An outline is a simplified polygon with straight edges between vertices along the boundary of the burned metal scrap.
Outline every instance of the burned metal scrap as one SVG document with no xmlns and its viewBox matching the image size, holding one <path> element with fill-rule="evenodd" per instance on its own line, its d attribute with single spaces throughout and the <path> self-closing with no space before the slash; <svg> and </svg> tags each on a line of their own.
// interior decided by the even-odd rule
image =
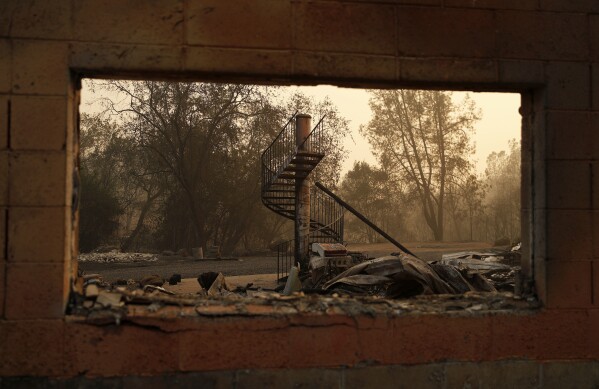
<svg viewBox="0 0 599 389">
<path fill-rule="evenodd" d="M 434 266 L 445 265 L 453 266 L 459 269 L 461 273 L 467 277 L 474 278 L 483 278 L 491 283 L 496 290 L 505 291 L 514 291 L 516 279 L 520 271 L 521 247 L 521 243 L 517 243 L 508 249 L 501 249 L 495 248 L 483 251 L 473 251 L 444 254 L 441 260 L 437 262 Z"/>
<path fill-rule="evenodd" d="M 494 291 L 493 286 L 485 280 L 476 279 L 476 283 L 464 276 L 456 269 L 447 265 L 433 266 L 414 256 L 404 253 L 400 253 L 396 255 L 386 256 L 366 261 L 352 267 L 331 279 L 322 286 L 324 290 L 372 295 L 378 295 L 388 298 L 407 298 L 422 294 L 459 294 L 468 291 Z"/>
</svg>

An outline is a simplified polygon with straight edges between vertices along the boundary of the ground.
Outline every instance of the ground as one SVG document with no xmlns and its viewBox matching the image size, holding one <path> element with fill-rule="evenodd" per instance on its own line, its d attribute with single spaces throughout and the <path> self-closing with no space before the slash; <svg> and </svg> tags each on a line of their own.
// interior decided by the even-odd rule
<svg viewBox="0 0 599 389">
<path fill-rule="evenodd" d="M 243 257 L 233 260 L 195 260 L 191 257 L 169 256 L 160 256 L 156 262 L 110 263 L 81 262 L 78 267 L 87 274 L 94 273 L 100 273 L 105 281 L 112 282 L 118 279 L 133 279 L 138 280 L 145 276 L 156 274 L 164 278 L 168 278 L 173 274 L 181 274 L 182 278 L 195 278 L 201 273 L 209 271 L 222 272 L 226 277 L 259 274 L 272 274 L 277 272 L 276 256 Z M 429 261 L 440 259 L 442 254 L 469 250 L 478 250 L 491 247 L 490 243 L 482 242 L 411 242 L 404 245 L 420 258 Z M 347 249 L 363 252 L 371 257 L 383 256 L 399 250 L 390 243 L 378 243 L 376 244 L 361 244 L 349 245 Z"/>
</svg>

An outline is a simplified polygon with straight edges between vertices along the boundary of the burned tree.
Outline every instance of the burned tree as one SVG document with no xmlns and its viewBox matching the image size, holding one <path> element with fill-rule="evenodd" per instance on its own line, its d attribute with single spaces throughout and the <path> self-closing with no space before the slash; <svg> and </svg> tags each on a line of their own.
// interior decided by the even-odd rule
<svg viewBox="0 0 599 389">
<path fill-rule="evenodd" d="M 372 92 L 370 104 L 373 115 L 372 120 L 360 130 L 367 138 L 373 147 L 381 164 L 389 171 L 393 171 L 409 190 L 417 194 L 426 222 L 437 241 L 443 240 L 445 203 L 448 183 L 458 180 L 469 172 L 471 166 L 468 157 L 473 151 L 470 137 L 474 124 L 480 117 L 473 103 L 467 99 L 458 105 L 454 103 L 450 92 L 414 90 L 378 90 Z"/>
</svg>

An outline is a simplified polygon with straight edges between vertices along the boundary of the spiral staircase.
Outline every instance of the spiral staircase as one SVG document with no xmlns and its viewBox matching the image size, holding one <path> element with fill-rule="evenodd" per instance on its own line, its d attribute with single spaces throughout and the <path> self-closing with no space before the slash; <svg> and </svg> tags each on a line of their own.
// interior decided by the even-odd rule
<svg viewBox="0 0 599 389">
<path fill-rule="evenodd" d="M 271 210 L 288 219 L 294 220 L 296 213 L 296 181 L 305 180 L 325 156 L 324 139 L 324 117 L 317 123 L 304 141 L 299 146 L 296 141 L 296 114 L 294 114 L 285 125 L 278 135 L 263 153 L 261 158 L 262 178 L 261 198 L 264 205 Z M 310 228 L 309 243 L 315 242 L 326 243 L 343 243 L 344 216 L 345 208 L 326 193 L 316 186 L 312 186 L 310 194 Z M 282 243 L 277 246 L 278 278 L 287 275 L 290 268 L 294 263 L 294 239 Z"/>
</svg>

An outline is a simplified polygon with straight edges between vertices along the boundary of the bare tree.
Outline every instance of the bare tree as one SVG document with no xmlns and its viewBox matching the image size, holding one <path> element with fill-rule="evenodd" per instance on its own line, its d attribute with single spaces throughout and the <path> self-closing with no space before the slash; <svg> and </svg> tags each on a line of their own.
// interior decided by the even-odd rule
<svg viewBox="0 0 599 389">
<path fill-rule="evenodd" d="M 473 102 L 468 99 L 456 105 L 450 92 L 413 90 L 374 90 L 370 102 L 373 117 L 369 124 L 361 128 L 361 132 L 365 135 L 375 150 L 380 163 L 396 173 L 418 195 L 426 222 L 433 234 L 435 240 L 444 240 L 444 216 L 447 184 L 470 171 L 469 155 L 474 151 L 470 139 L 474 123 L 479 119 L 479 114 Z"/>
<path fill-rule="evenodd" d="M 507 238 L 515 242 L 520 236 L 520 144 L 514 139 L 509 142 L 509 152 L 504 151 L 494 152 L 489 155 L 487 159 L 487 168 L 485 173 L 488 190 L 484 201 L 486 212 L 485 216 L 488 220 L 488 231 L 491 239 L 496 240 L 502 238 Z"/>
</svg>

